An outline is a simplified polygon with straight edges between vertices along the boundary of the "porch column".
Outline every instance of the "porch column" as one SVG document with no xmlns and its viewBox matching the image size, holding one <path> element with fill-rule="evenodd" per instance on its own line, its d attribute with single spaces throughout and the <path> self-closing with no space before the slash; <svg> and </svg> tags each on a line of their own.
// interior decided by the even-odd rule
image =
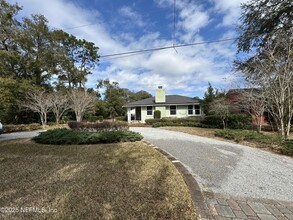
<svg viewBox="0 0 293 220">
<path fill-rule="evenodd" d="M 131 121 L 131 108 L 127 108 L 127 120 L 129 124 Z"/>
</svg>

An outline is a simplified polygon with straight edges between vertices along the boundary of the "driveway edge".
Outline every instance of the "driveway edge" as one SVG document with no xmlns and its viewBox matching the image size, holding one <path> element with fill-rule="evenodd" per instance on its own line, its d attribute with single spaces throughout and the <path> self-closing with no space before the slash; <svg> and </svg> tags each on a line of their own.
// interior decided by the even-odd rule
<svg viewBox="0 0 293 220">
<path fill-rule="evenodd" d="M 144 140 L 143 142 L 155 149 L 169 159 L 180 173 L 181 173 L 188 188 L 194 205 L 194 207 L 201 220 L 208 219 L 213 219 L 213 218 L 206 203 L 202 192 L 200 189 L 199 185 L 195 179 L 185 166 L 177 159 L 171 155 L 167 152 L 154 145 L 149 142 Z"/>
</svg>

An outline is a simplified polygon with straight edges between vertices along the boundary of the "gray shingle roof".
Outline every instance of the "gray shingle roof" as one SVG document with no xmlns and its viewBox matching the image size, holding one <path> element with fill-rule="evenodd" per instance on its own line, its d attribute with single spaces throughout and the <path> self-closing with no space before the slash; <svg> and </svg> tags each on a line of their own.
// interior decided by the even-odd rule
<svg viewBox="0 0 293 220">
<path fill-rule="evenodd" d="M 199 104 L 200 99 L 194 98 L 178 95 L 166 95 L 166 102 L 164 103 L 155 103 L 155 97 L 153 97 L 145 99 L 138 101 L 125 104 L 123 107 L 127 107 L 144 106 L 156 106 L 173 105 L 171 104 L 178 105 L 182 105 L 187 104 L 185 105 L 194 104 Z"/>
</svg>

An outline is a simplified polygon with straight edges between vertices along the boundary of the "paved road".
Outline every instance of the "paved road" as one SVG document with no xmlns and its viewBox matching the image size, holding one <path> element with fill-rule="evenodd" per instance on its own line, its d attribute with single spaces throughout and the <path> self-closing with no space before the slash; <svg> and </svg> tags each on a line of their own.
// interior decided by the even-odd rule
<svg viewBox="0 0 293 220">
<path fill-rule="evenodd" d="M 31 138 L 38 135 L 40 131 L 32 131 L 28 132 L 18 132 L 3 134 L 0 135 L 0 141 L 16 139 L 25 138 Z"/>
<path fill-rule="evenodd" d="M 237 196 L 254 198 L 293 201 L 293 159 L 285 156 L 278 155 L 268 152 L 240 145 L 187 134 L 179 132 L 169 131 L 156 128 L 131 128 L 131 130 L 139 132 L 143 135 L 146 140 L 171 154 L 185 165 L 190 171 L 198 182 L 203 192 L 209 192 L 227 194 L 231 196 Z"/>
</svg>

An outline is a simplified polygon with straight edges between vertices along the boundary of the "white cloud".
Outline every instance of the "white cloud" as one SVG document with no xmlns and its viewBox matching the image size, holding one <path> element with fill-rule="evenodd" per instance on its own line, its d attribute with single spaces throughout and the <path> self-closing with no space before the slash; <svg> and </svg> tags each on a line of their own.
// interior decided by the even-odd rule
<svg viewBox="0 0 293 220">
<path fill-rule="evenodd" d="M 195 35 L 199 32 L 201 28 L 203 28 L 207 26 L 209 22 L 209 14 L 201 9 L 201 8 L 194 4 L 183 4 L 179 10 L 179 18 L 178 25 L 184 33 L 181 37 L 184 41 L 185 42 L 192 42 L 194 39 Z"/>
<path fill-rule="evenodd" d="M 238 24 L 241 13 L 240 5 L 243 3 L 247 2 L 249 0 L 210 0 L 214 5 L 214 11 L 217 13 L 222 13 L 223 15 L 222 24 L 221 22 L 220 26 L 232 26 Z"/>
<path fill-rule="evenodd" d="M 117 81 L 122 87 L 126 87 L 132 90 L 145 90 L 152 93 L 158 85 L 163 85 L 171 93 L 175 90 L 182 90 L 182 94 L 190 94 L 191 97 L 193 93 L 203 94 L 209 80 L 212 84 L 223 85 L 228 85 L 234 78 L 230 76 L 231 61 L 234 57 L 235 49 L 229 41 L 216 44 L 211 44 L 199 45 L 191 47 L 177 48 L 177 52 L 173 49 L 116 59 L 106 60 L 101 59 L 101 64 L 88 79 L 87 86 L 95 87 L 98 79 L 103 79 L 108 78 L 113 81 Z M 71 27 L 75 27 L 91 23 L 95 25 L 86 26 L 81 28 L 66 30 L 76 36 L 96 43 L 100 48 L 99 54 L 102 55 L 151 48 L 168 46 L 172 45 L 172 39 L 166 39 L 157 31 L 145 33 L 139 37 L 135 37 L 132 33 L 124 32 L 116 36 L 107 28 L 107 24 L 101 16 L 98 10 L 81 8 L 70 1 L 60 0 L 41 1 L 37 0 L 19 0 L 18 2 L 24 6 L 24 10 L 26 14 L 37 13 L 44 14 L 50 22 L 51 26 L 65 29 Z M 201 42 L 205 40 L 204 37 L 199 35 L 201 29 L 206 27 L 211 20 L 211 15 L 204 8 L 193 1 L 189 1 L 177 0 L 178 26 L 177 38 L 182 42 Z M 142 17 L 130 7 L 126 6 L 119 9 L 120 16 L 139 21 Z M 228 14 L 237 5 L 227 0 L 220 0 L 225 5 L 221 5 L 214 0 L 216 9 Z M 173 5 L 173 0 L 156 0 L 161 7 L 169 7 Z M 222 36 L 233 36 L 233 32 Z"/>
<path fill-rule="evenodd" d="M 123 6 L 123 7 L 118 10 L 118 11 L 124 18 L 124 19 L 126 18 L 130 20 L 132 24 L 136 24 L 137 26 L 141 27 L 145 26 L 145 22 L 143 21 L 142 16 L 138 13 L 134 11 L 134 9 L 128 6 Z"/>
</svg>

